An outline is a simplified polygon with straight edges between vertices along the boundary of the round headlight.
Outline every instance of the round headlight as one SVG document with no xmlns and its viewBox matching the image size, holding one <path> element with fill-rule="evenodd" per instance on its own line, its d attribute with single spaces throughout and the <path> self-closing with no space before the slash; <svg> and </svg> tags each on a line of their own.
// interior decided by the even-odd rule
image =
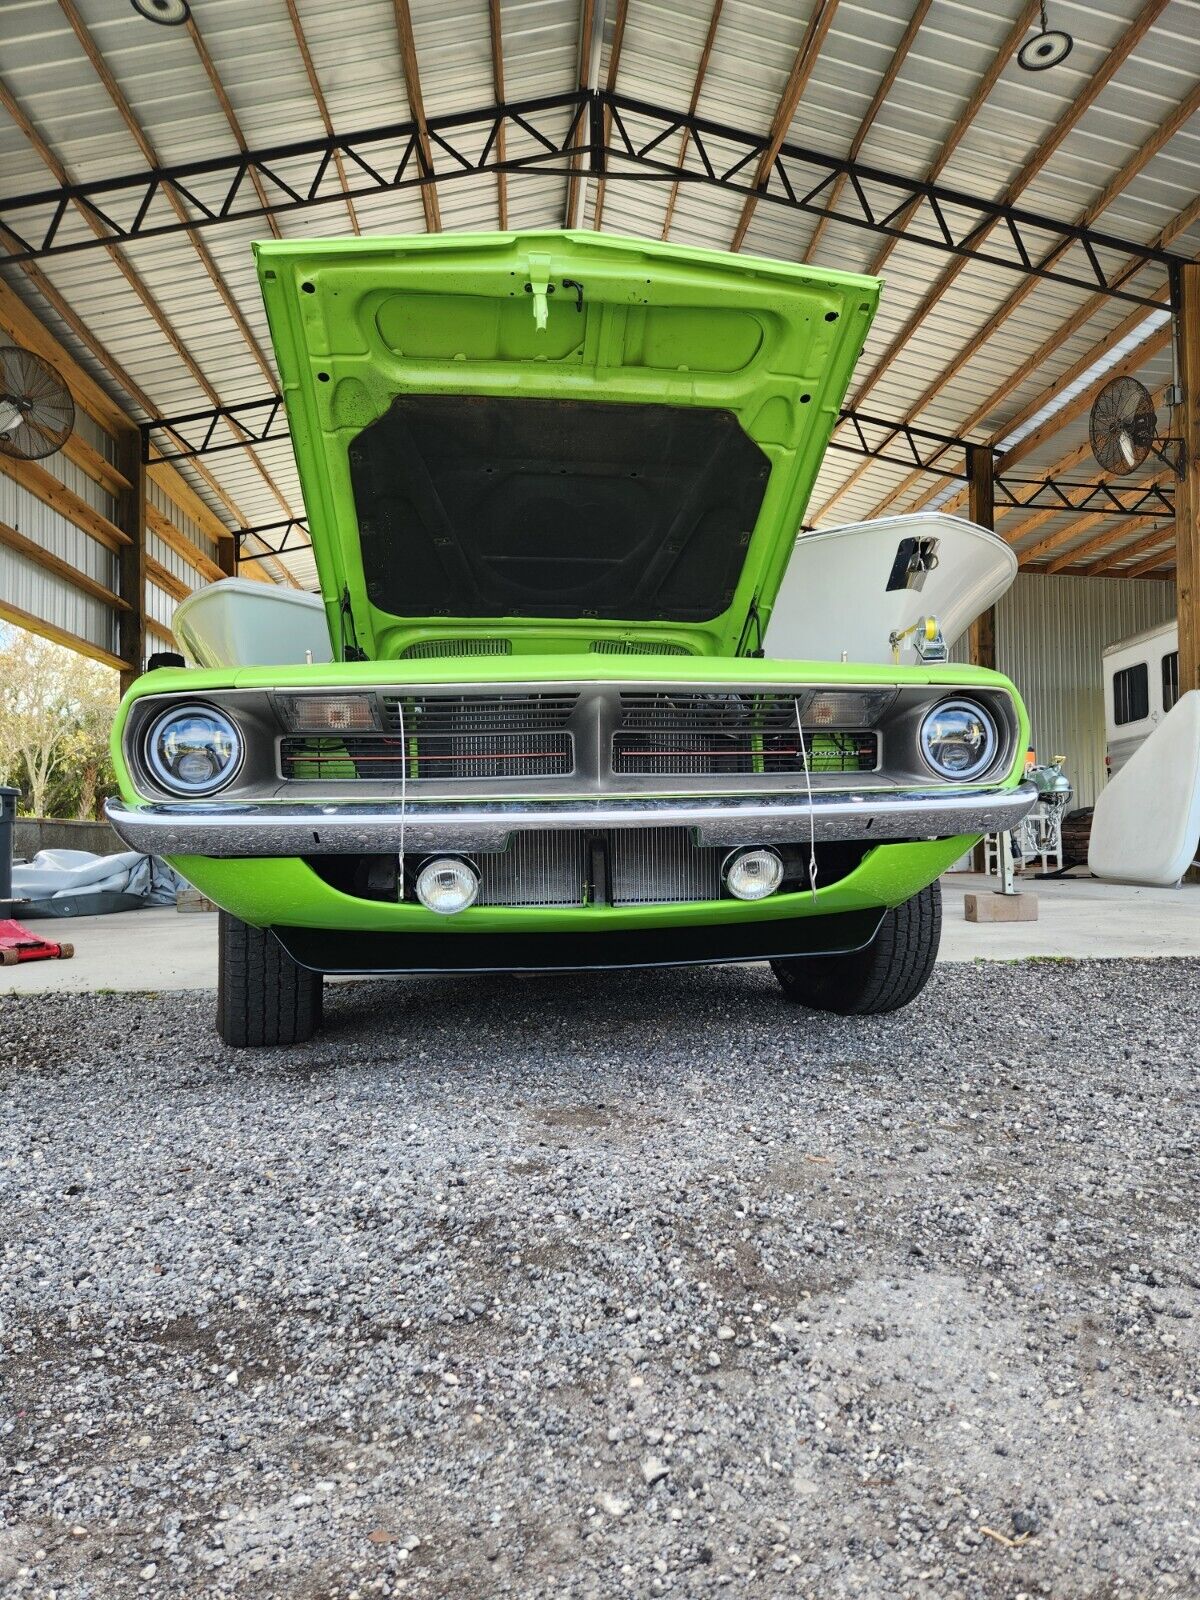
<svg viewBox="0 0 1200 1600">
<path fill-rule="evenodd" d="M 467 909 L 477 898 L 479 886 L 478 875 L 469 863 L 457 858 L 447 857 L 429 860 L 419 870 L 415 884 L 415 892 L 421 904 L 431 911 L 448 915 Z"/>
<path fill-rule="evenodd" d="M 944 778 L 966 780 L 979 776 L 991 765 L 995 758 L 999 742 L 995 720 L 983 707 L 966 699 L 944 701 L 926 715 L 920 726 L 920 747 L 925 761 L 932 770 Z"/>
<path fill-rule="evenodd" d="M 212 794 L 230 782 L 241 766 L 244 750 L 242 737 L 233 722 L 221 712 L 205 705 L 186 705 L 173 708 L 159 716 L 150 727 L 145 742 L 146 761 L 152 775 L 163 788 L 180 795 L 201 796 Z"/>
<path fill-rule="evenodd" d="M 726 859 L 723 868 L 725 886 L 730 895 L 744 901 L 756 901 L 768 897 L 779 888 L 783 877 L 783 862 L 778 853 L 771 848 L 754 848 L 732 852 Z"/>
</svg>

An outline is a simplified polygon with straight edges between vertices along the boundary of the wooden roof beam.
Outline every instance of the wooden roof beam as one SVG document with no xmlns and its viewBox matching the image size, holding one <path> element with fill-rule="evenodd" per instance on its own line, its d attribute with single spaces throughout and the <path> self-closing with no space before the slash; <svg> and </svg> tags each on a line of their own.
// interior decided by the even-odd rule
<svg viewBox="0 0 1200 1600">
<path fill-rule="evenodd" d="M 955 151 L 974 123 L 977 116 L 1032 25 L 1039 15 L 1040 0 L 1027 0 L 948 134 L 940 141 L 937 155 L 924 176 L 926 182 L 934 183 L 947 166 Z M 871 275 L 878 275 L 900 240 L 890 236 L 884 242 L 868 270 Z M 894 219 L 896 225 L 903 228 L 918 209 L 921 202 L 915 199 Z"/>
<path fill-rule="evenodd" d="M 503 104 L 505 100 L 502 21 L 500 0 L 488 0 L 490 45 L 494 98 L 497 105 Z M 498 225 L 501 232 L 508 230 L 508 207 L 507 174 L 501 169 L 497 174 L 497 199 Z M 496 157 L 502 164 L 506 158 L 506 123 L 501 119 L 496 137 Z M 289 5 L 294 4 L 294 0 L 288 0 Z"/>
<path fill-rule="evenodd" d="M 615 90 L 628 13 L 629 0 L 617 0 L 617 10 L 606 78 L 606 88 L 611 93 Z M 606 184 L 605 178 L 601 175 L 596 182 L 592 226 L 596 231 L 601 230 Z M 610 138 L 612 116 L 610 110 L 606 105 L 603 112 L 603 137 L 606 149 Z"/>
<path fill-rule="evenodd" d="M 1126 539 L 1117 547 L 1086 567 L 1086 574 L 1090 576 L 1104 575 L 1122 562 L 1132 559 L 1167 541 L 1174 542 L 1174 529 L 1171 523 L 1165 523 L 1160 519 L 1153 519 L 1156 525 L 1140 538 L 1135 540 Z M 1123 529 L 1114 530 L 1115 535 L 1127 534 L 1134 525 L 1142 526 L 1140 519 L 1135 519 Z M 1065 562 L 1051 564 L 1048 570 L 1052 572 L 1059 569 Z"/>
<path fill-rule="evenodd" d="M 1145 577 L 1165 563 L 1174 559 L 1176 555 L 1176 546 L 1173 533 L 1166 546 L 1124 573 L 1119 575 L 1132 579 Z"/>
<path fill-rule="evenodd" d="M 218 73 L 193 14 L 188 16 L 185 25 L 219 105 L 241 153 L 246 155 L 248 147 L 238 118 Z M 269 202 L 260 174 L 253 166 L 249 168 L 249 177 L 263 211 L 266 224 L 275 238 L 282 237 L 276 216 L 268 210 Z"/>
<path fill-rule="evenodd" d="M 156 149 L 145 133 L 72 0 L 58 1 L 83 51 L 148 166 L 156 168 L 162 165 Z M 196 230 L 190 230 L 187 235 L 208 276 L 266 379 L 273 389 L 279 385 L 272 363 L 251 329 L 204 240 Z M 189 220 L 186 207 L 171 185 L 165 185 L 163 191 L 180 222 Z"/>
<path fill-rule="evenodd" d="M 867 136 L 890 92 L 933 1 L 918 0 L 868 108 L 861 121 L 847 152 L 847 158 L 852 162 L 859 158 Z M 804 264 L 810 262 L 829 220 L 828 216 L 819 216 L 801 259 Z M 845 174 L 839 174 L 827 195 L 826 202 L 830 211 L 834 210 L 847 179 Z"/>
<path fill-rule="evenodd" d="M 712 55 L 717 31 L 725 0 L 713 0 L 706 37 L 702 47 L 689 105 L 689 115 L 693 117 L 697 114 L 699 100 Z M 661 236 L 664 241 L 668 240 L 680 189 L 680 182 L 677 178 L 671 185 L 665 210 Z M 682 132 L 676 163 L 682 169 L 690 138 L 690 132 L 686 129 Z"/>
<path fill-rule="evenodd" d="M 1056 154 L 1064 141 L 1142 41 L 1172 0 L 1148 0 L 1073 102 L 1029 156 L 1001 196 L 1003 205 L 1013 205 Z M 915 332 L 968 265 L 969 256 L 952 256 L 893 337 L 854 392 L 853 405 L 861 406 Z M 1038 284 L 1037 277 L 1031 274 L 1020 283 L 938 375 L 906 409 L 903 420 L 911 423 L 972 358 Z M 1075 220 L 1084 227 L 1105 211 L 1182 125 L 1178 111 L 1131 158 Z M 819 518 L 871 468 L 864 463 L 816 514 Z M 998 225 L 991 221 L 973 236 L 981 243 Z M 1047 254 L 1051 262 L 1070 248 L 1066 239 Z"/>
<path fill-rule="evenodd" d="M 579 89 L 585 91 L 593 88 L 592 71 L 597 70 L 600 43 L 596 32 L 602 33 L 603 15 L 607 0 L 581 0 L 577 79 Z M 571 229 L 578 225 L 578 212 L 584 177 L 578 167 L 578 158 L 573 156 L 569 159 L 564 216 L 564 228 Z M 585 110 L 581 112 L 585 136 L 589 133 Z"/>
<path fill-rule="evenodd" d="M 402 68 L 410 110 L 417 129 L 417 146 L 425 173 L 433 171 L 431 143 L 429 137 L 420 79 L 418 61 L 409 0 L 393 0 L 393 9 L 399 45 Z M 427 232 L 440 232 L 442 228 L 439 201 L 435 185 L 430 181 L 421 185 L 420 192 Z"/>
<path fill-rule="evenodd" d="M 327 136 L 334 137 L 334 130 L 326 99 L 320 83 L 299 14 L 295 0 L 284 0 L 314 100 Z M 362 233 L 354 203 L 349 194 L 344 159 L 340 150 L 334 150 L 333 159 L 352 229 L 356 236 Z"/>
<path fill-rule="evenodd" d="M 975 428 L 1054 355 L 1066 339 L 1070 338 L 1108 303 L 1108 298 L 1101 290 L 1089 296 L 1055 332 L 981 401 L 959 427 L 965 435 Z M 988 443 L 996 444 L 1041 408 L 1053 392 L 1069 385 L 1145 320 L 1145 309 L 1136 308 L 1042 392 L 994 431 Z M 1152 241 L 1154 248 L 1165 249 L 1200 218 L 1200 195 L 1179 212 Z M 891 505 L 926 474 L 919 470 L 911 472 L 880 505 Z M 1139 269 L 1134 262 L 1116 280 L 1123 283 Z M 930 487 L 912 509 L 920 509 L 937 490 Z M 1168 291 L 1165 286 L 1156 297 L 1166 306 Z M 952 506 L 964 503 L 965 492 L 946 504 Z M 883 514 L 878 508 L 871 515 Z"/>
<path fill-rule="evenodd" d="M 759 192 L 765 191 L 774 163 L 785 140 L 801 98 L 815 67 L 822 46 L 832 24 L 840 0 L 816 0 L 772 119 L 767 145 L 759 159 L 755 175 L 755 192 L 747 196 L 729 246 L 730 251 L 740 250 L 759 199 Z"/>
</svg>

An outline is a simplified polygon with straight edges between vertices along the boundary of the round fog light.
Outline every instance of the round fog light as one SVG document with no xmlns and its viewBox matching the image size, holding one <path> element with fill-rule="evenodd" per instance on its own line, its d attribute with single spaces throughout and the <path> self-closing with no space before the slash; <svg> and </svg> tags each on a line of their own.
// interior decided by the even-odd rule
<svg viewBox="0 0 1200 1600">
<path fill-rule="evenodd" d="M 430 860 L 422 866 L 416 877 L 415 892 L 422 905 L 433 912 L 449 915 L 464 910 L 473 904 L 478 895 L 479 879 L 473 867 L 461 859 L 447 857 Z"/>
<path fill-rule="evenodd" d="M 783 878 L 783 861 L 775 850 L 766 847 L 734 851 L 726 860 L 723 867 L 724 883 L 730 895 L 744 901 L 754 901 L 764 899 L 778 890 Z"/>
</svg>

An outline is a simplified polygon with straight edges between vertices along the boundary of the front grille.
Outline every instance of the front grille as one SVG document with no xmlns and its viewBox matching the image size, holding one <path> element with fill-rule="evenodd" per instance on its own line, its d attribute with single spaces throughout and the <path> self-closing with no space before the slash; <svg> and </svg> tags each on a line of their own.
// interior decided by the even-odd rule
<svg viewBox="0 0 1200 1600">
<path fill-rule="evenodd" d="M 795 697 L 782 694 L 687 693 L 689 692 L 631 692 L 620 695 L 620 722 L 613 738 L 613 772 L 632 775 L 677 775 L 794 774 L 803 771 L 803 750 L 812 773 L 855 773 L 874 770 L 878 763 L 878 735 L 872 731 L 798 727 Z"/>
<path fill-rule="evenodd" d="M 543 733 L 504 733 L 489 735 L 422 735 L 405 739 L 377 735 L 285 738 L 281 745 L 281 776 L 294 781 L 323 780 L 372 780 L 389 782 L 478 778 L 532 778 L 570 774 L 573 767 L 572 736 L 566 732 Z"/>
<path fill-rule="evenodd" d="M 578 694 L 506 694 L 488 697 L 382 695 L 384 732 L 359 735 L 288 737 L 281 742 L 281 775 L 294 781 L 363 779 L 394 782 L 432 780 L 541 778 L 570 775 L 574 769 L 573 737 L 567 726 L 577 704 Z"/>
<path fill-rule="evenodd" d="M 608 830 L 591 834 L 578 831 L 540 831 L 514 834 L 505 852 L 477 856 L 480 879 L 479 904 L 494 906 L 580 905 L 599 900 L 614 905 L 667 903 L 721 898 L 721 866 L 727 849 L 694 846 L 688 828 Z"/>
<path fill-rule="evenodd" d="M 384 695 L 382 701 L 385 725 L 389 732 L 399 732 L 402 703 L 405 735 L 418 739 L 424 735 L 467 735 L 566 729 L 578 700 L 577 693 L 548 693 L 541 694 L 502 694 L 486 697 L 414 695 L 410 696 Z"/>
</svg>

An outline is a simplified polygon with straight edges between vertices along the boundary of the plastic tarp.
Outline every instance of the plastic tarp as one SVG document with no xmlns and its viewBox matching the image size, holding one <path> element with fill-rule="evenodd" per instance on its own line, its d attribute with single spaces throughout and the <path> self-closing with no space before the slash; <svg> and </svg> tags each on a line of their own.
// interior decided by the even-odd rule
<svg viewBox="0 0 1200 1600">
<path fill-rule="evenodd" d="M 102 856 L 83 851 L 63 849 L 40 851 L 30 863 L 14 863 L 12 871 L 12 892 L 17 911 L 24 917 L 97 914 L 156 905 L 173 905 L 181 879 L 165 862 L 134 851 Z"/>
</svg>

